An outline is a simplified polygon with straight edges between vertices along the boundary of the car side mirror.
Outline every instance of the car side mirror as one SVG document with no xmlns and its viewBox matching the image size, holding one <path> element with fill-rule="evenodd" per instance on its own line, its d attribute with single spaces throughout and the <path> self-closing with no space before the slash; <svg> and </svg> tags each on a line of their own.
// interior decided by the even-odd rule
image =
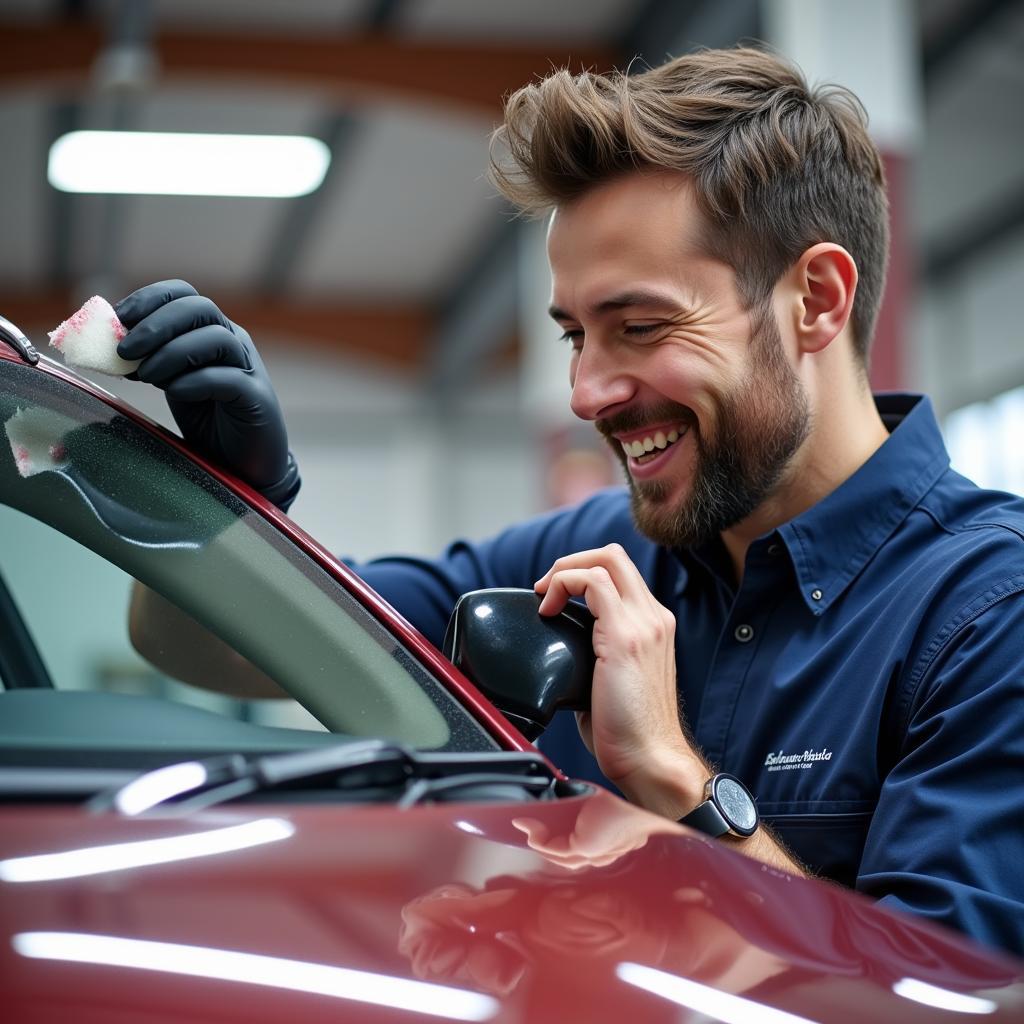
<svg viewBox="0 0 1024 1024">
<path fill-rule="evenodd" d="M 557 616 L 541 616 L 537 611 L 542 598 L 530 589 L 497 588 L 469 592 L 461 597 L 454 608 L 442 646 L 442 651 L 503 713 L 530 740 L 536 739 L 551 722 L 557 710 L 589 710 L 595 660 L 592 645 L 593 615 L 583 606 L 571 601 Z"/>
</svg>

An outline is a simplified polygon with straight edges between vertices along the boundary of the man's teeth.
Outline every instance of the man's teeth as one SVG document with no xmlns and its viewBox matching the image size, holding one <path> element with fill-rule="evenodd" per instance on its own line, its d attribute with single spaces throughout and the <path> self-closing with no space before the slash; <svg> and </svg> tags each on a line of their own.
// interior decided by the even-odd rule
<svg viewBox="0 0 1024 1024">
<path fill-rule="evenodd" d="M 666 433 L 659 430 L 652 435 L 630 442 L 620 442 L 626 455 L 637 458 L 656 449 L 664 449 L 675 442 L 686 432 L 684 427 L 683 431 L 672 429 Z"/>
</svg>

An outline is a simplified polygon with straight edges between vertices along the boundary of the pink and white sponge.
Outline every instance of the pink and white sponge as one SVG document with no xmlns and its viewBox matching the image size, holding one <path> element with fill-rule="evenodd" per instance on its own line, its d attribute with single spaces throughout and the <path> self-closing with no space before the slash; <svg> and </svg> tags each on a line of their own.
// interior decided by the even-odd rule
<svg viewBox="0 0 1024 1024">
<path fill-rule="evenodd" d="M 127 331 L 108 302 L 100 296 L 93 296 L 75 313 L 49 334 L 50 344 L 64 355 L 65 361 L 68 365 L 81 369 L 94 371 L 112 376 L 124 376 L 134 371 L 141 362 L 124 360 L 117 355 L 116 347 Z"/>
<path fill-rule="evenodd" d="M 25 479 L 44 471 L 60 469 L 67 463 L 67 451 L 64 441 L 65 436 L 79 424 L 48 409 L 36 408 L 20 409 L 3 424 L 19 475 Z"/>
</svg>

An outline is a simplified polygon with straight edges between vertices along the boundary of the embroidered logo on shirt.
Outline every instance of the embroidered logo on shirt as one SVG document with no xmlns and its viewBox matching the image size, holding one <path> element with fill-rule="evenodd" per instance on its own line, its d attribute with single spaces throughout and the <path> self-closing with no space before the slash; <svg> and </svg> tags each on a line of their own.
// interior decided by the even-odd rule
<svg viewBox="0 0 1024 1024">
<path fill-rule="evenodd" d="M 788 754 L 783 750 L 767 753 L 763 766 L 770 772 L 798 769 L 808 769 L 818 762 L 831 760 L 832 752 L 827 747 L 817 751 L 808 749 L 801 754 Z"/>
</svg>

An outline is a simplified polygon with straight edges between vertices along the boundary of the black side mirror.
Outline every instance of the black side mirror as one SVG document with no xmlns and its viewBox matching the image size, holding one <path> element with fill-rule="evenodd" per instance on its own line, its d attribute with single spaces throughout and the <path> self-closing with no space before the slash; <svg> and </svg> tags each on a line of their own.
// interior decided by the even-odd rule
<svg viewBox="0 0 1024 1024">
<path fill-rule="evenodd" d="M 469 592 L 458 600 L 449 623 L 441 650 L 485 694 L 528 739 L 536 739 L 550 723 L 557 710 L 589 710 L 594 663 L 592 636 L 594 618 L 588 609 L 572 601 L 556 617 L 537 614 L 541 598 L 531 590 L 502 588 Z"/>
</svg>

